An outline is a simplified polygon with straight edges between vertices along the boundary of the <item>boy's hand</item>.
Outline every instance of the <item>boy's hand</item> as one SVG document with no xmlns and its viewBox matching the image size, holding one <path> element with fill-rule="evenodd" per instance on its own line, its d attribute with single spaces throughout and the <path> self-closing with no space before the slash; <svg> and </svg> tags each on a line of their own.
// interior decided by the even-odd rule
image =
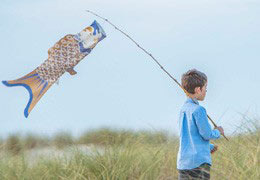
<svg viewBox="0 0 260 180">
<path fill-rule="evenodd" d="M 211 155 L 212 154 L 216 151 L 217 151 L 218 147 L 217 145 L 214 145 L 214 147 L 211 151 Z"/>
<path fill-rule="evenodd" d="M 214 129 L 218 129 L 220 131 L 221 135 L 224 135 L 224 129 L 220 126 L 219 126 Z"/>
</svg>

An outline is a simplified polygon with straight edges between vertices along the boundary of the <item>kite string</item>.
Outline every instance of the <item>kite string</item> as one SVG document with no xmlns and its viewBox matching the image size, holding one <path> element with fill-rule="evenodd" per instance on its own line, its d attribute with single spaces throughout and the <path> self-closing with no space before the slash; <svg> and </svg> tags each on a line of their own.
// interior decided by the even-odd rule
<svg viewBox="0 0 260 180">
<path fill-rule="evenodd" d="M 189 94 L 175 78 L 166 70 L 165 69 L 154 56 L 142 47 L 132 38 L 127 34 L 120 29 L 112 23 L 107 19 L 97 14 L 92 11 L 88 10 L 85 10 L 89 13 L 93 14 L 93 15 L 98 17 L 102 19 L 112 26 L 117 30 L 121 32 L 123 34 L 135 44 L 139 48 L 152 58 L 156 63 L 170 78 L 175 81 L 180 88 L 184 91 L 187 96 L 189 96 Z M 207 115 L 208 119 L 211 121 L 215 128 L 217 127 L 216 123 L 208 116 L 210 115 Z M 227 140 L 229 139 L 223 134 L 223 137 Z M 192 100 L 194 101 L 193 98 Z"/>
</svg>

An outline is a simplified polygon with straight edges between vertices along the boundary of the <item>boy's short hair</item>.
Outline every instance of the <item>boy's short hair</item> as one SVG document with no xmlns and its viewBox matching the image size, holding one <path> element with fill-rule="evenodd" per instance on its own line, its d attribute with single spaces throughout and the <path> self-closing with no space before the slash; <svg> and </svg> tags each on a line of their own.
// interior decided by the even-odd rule
<svg viewBox="0 0 260 180">
<path fill-rule="evenodd" d="M 189 93 L 194 94 L 195 92 L 195 88 L 198 87 L 202 88 L 206 83 L 207 82 L 207 78 L 206 74 L 203 73 L 195 69 L 192 69 L 183 74 L 182 77 L 181 82 L 184 89 Z"/>
</svg>

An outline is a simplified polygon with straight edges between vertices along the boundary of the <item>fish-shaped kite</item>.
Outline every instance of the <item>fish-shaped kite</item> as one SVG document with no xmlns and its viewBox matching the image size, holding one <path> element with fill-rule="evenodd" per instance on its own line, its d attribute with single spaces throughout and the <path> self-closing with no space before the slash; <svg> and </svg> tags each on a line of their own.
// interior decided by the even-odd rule
<svg viewBox="0 0 260 180">
<path fill-rule="evenodd" d="M 76 74 L 74 67 L 86 56 L 90 53 L 97 43 L 106 37 L 106 35 L 102 27 L 95 21 L 92 24 L 84 29 L 79 33 L 75 35 L 67 35 L 61 39 L 52 47 L 48 51 L 48 59 L 42 64 L 34 70 L 25 76 L 16 80 L 6 81 L 2 81 L 4 85 L 9 87 L 16 86 L 22 86 L 26 88 L 30 94 L 30 98 L 28 103 L 24 111 L 25 118 L 27 117 L 37 103 L 41 98 L 54 83 L 66 72 L 68 72 L 72 75 Z"/>
</svg>

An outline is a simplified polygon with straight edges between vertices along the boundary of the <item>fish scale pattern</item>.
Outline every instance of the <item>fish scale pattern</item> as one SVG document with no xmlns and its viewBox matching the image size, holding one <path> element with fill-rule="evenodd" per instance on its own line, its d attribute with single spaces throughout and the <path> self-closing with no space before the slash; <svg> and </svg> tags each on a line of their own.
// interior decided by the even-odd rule
<svg viewBox="0 0 260 180">
<path fill-rule="evenodd" d="M 40 77 L 42 79 L 50 83 L 52 83 L 56 82 L 59 78 L 61 76 L 69 69 L 72 68 L 78 64 L 87 54 L 80 51 L 79 43 L 74 37 L 74 35 L 66 35 L 66 36 L 56 43 L 53 47 L 48 50 L 48 59 L 36 69 L 36 71 Z"/>
</svg>

